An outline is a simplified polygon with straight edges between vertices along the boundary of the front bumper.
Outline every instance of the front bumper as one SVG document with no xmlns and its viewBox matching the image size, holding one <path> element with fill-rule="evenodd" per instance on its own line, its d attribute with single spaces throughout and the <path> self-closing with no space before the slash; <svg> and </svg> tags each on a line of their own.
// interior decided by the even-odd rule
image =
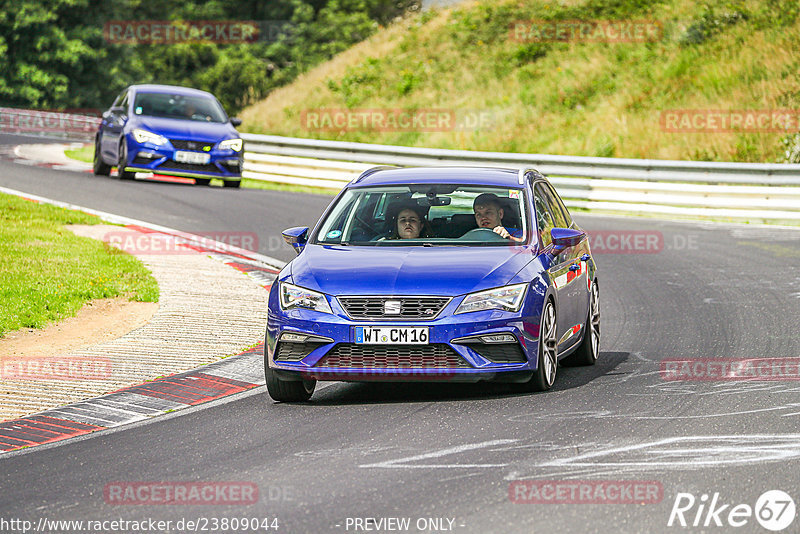
<svg viewBox="0 0 800 534">
<path fill-rule="evenodd" d="M 146 172 L 162 175 L 195 178 L 216 178 L 226 180 L 240 180 L 243 166 L 243 151 L 237 152 L 230 150 L 220 150 L 213 148 L 209 151 L 200 153 L 209 154 L 209 162 L 205 164 L 190 164 L 175 161 L 175 154 L 178 150 L 170 145 L 154 145 L 150 143 L 139 143 L 129 137 L 127 139 L 128 147 L 128 163 L 125 170 L 135 172 Z M 210 146 L 213 143 L 201 143 Z"/>
<path fill-rule="evenodd" d="M 336 298 L 329 298 L 333 315 L 305 309 L 282 310 L 277 301 L 277 291 L 271 291 L 265 345 L 265 364 L 285 379 L 312 378 L 320 380 L 355 381 L 440 381 L 473 382 L 485 380 L 525 381 L 537 367 L 540 309 L 535 302 L 527 302 L 518 313 L 495 310 L 453 315 L 463 297 L 453 298 L 435 320 L 387 321 L 354 320 L 347 317 Z M 429 327 L 428 345 L 372 345 L 356 344 L 355 326 L 398 326 Z M 513 343 L 493 344 L 483 343 L 474 337 L 488 334 L 511 334 L 514 338 Z M 307 334 L 311 340 L 305 347 L 300 343 L 288 345 L 280 338 L 285 333 Z"/>
</svg>

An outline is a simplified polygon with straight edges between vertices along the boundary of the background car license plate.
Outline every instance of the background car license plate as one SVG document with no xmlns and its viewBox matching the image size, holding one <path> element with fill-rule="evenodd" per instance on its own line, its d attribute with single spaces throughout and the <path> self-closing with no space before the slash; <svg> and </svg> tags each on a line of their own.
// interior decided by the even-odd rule
<svg viewBox="0 0 800 534">
<path fill-rule="evenodd" d="M 176 151 L 174 155 L 174 160 L 177 162 L 193 164 L 207 164 L 210 160 L 210 155 L 206 153 L 195 152 L 181 151 Z"/>
<path fill-rule="evenodd" d="M 355 328 L 355 344 L 428 344 L 429 336 L 428 327 L 387 327 L 359 326 Z"/>
</svg>

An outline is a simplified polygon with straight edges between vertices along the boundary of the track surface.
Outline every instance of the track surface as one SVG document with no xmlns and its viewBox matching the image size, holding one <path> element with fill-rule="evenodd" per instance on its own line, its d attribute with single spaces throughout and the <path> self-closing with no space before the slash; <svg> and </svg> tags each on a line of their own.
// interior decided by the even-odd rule
<svg viewBox="0 0 800 534">
<path fill-rule="evenodd" d="M 286 405 L 272 403 L 263 388 L 214 405 L 57 446 L 0 457 L 0 517 L 27 519 L 195 519 L 199 517 L 277 517 L 283 533 L 358 531 L 347 518 L 411 517 L 411 533 L 418 518 L 450 518 L 453 532 L 765 532 L 751 516 L 743 529 L 729 527 L 726 514 L 737 504 L 754 505 L 763 491 L 781 489 L 800 502 L 800 382 L 670 382 L 659 376 L 659 361 L 669 358 L 800 357 L 800 270 L 800 231 L 577 216 L 588 231 L 646 230 L 663 233 L 663 251 L 644 254 L 598 254 L 601 294 L 602 338 L 600 361 L 594 368 L 561 368 L 554 390 L 545 394 L 518 394 L 505 385 L 439 385 L 333 384 L 318 390 L 310 404 Z M 0 162 L 0 185 L 189 231 L 257 232 L 261 253 L 288 260 L 293 252 L 269 243 L 283 227 L 314 223 L 331 198 L 268 191 L 212 189 L 159 183 L 134 183 Z M 104 503 L 104 485 L 122 481 L 248 481 L 260 487 L 258 504 L 203 506 L 115 506 Z M 515 504 L 509 500 L 509 483 L 522 479 L 581 480 L 591 479 L 659 481 L 664 499 L 658 504 Z M 667 527 L 677 494 L 709 495 L 730 506 L 719 516 L 725 527 Z M 698 509 L 697 504 L 684 515 L 691 524 Z M 800 532 L 800 517 L 785 531 Z"/>
</svg>

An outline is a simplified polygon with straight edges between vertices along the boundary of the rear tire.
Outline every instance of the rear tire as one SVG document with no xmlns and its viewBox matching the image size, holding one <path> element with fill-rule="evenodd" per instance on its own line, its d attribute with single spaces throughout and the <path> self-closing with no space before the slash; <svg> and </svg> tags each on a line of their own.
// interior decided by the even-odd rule
<svg viewBox="0 0 800 534">
<path fill-rule="evenodd" d="M 239 180 L 224 180 L 224 187 L 229 188 L 240 188 L 241 181 Z"/>
<path fill-rule="evenodd" d="M 537 368 L 530 380 L 522 385 L 525 391 L 543 392 L 549 390 L 555 381 L 558 367 L 557 350 L 558 343 L 557 334 L 557 320 L 556 309 L 552 300 L 548 299 L 543 307 L 540 325 L 540 332 Z"/>
<path fill-rule="evenodd" d="M 135 172 L 130 172 L 124 170 L 127 165 L 127 153 L 126 144 L 124 138 L 120 143 L 118 153 L 118 178 L 121 180 L 133 180 L 135 177 Z"/>
<path fill-rule="evenodd" d="M 592 284 L 592 288 L 590 294 L 590 300 L 583 340 L 575 352 L 563 360 L 564 363 L 571 366 L 585 366 L 594 365 L 599 355 L 600 329 L 599 300 L 599 292 L 596 280 Z"/>
<path fill-rule="evenodd" d="M 209 185 L 211 180 L 207 179 L 195 178 L 195 185 L 202 186 L 207 186 Z"/>
<path fill-rule="evenodd" d="M 94 175 L 101 176 L 109 176 L 111 171 L 111 166 L 107 164 L 103 161 L 100 146 L 100 138 L 98 135 L 95 140 L 93 162 L 93 171 Z"/>
<path fill-rule="evenodd" d="M 308 401 L 311 397 L 314 391 L 316 384 L 316 380 L 301 380 L 293 381 L 283 380 L 265 363 L 265 376 L 268 393 L 273 400 L 280 402 L 301 402 Z"/>
</svg>

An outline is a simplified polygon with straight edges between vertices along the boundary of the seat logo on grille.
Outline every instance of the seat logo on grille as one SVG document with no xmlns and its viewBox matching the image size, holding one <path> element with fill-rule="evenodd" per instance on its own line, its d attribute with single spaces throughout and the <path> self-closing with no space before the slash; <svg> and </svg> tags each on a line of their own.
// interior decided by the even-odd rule
<svg viewBox="0 0 800 534">
<path fill-rule="evenodd" d="M 400 315 L 402 306 L 400 301 L 394 300 L 388 300 L 384 302 L 384 315 Z"/>
</svg>

